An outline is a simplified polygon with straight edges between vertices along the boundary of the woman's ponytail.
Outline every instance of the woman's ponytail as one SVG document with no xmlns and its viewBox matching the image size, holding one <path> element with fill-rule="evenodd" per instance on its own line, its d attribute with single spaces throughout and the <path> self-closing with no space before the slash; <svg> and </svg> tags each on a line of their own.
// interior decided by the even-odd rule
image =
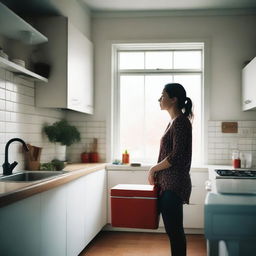
<svg viewBox="0 0 256 256">
<path fill-rule="evenodd" d="M 184 115 L 188 117 L 190 120 L 193 119 L 193 115 L 192 108 L 193 105 L 191 99 L 188 97 L 186 97 L 186 102 L 185 100 L 184 108 L 185 110 Z"/>
<path fill-rule="evenodd" d="M 192 109 L 193 105 L 191 99 L 188 97 L 186 97 L 186 91 L 182 85 L 178 83 L 170 83 L 165 85 L 164 89 L 170 98 L 176 97 L 178 101 L 178 105 L 177 105 L 180 110 L 182 110 L 183 114 L 191 120 L 193 119 L 193 113 Z"/>
</svg>

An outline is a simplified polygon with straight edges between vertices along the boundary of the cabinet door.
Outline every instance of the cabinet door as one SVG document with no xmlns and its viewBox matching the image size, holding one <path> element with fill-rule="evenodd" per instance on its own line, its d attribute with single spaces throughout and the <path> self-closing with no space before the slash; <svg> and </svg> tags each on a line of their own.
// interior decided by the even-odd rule
<svg viewBox="0 0 256 256">
<path fill-rule="evenodd" d="M 68 108 L 74 110 L 86 113 L 93 114 L 93 48 L 92 44 L 84 35 L 68 22 Z"/>
<path fill-rule="evenodd" d="M 14 203 L 0 209 L 0 255 L 25 256 L 31 256 L 40 255 L 40 240 L 41 236 L 40 234 L 41 224 L 40 220 L 41 216 L 40 207 L 40 195 L 36 195 Z"/>
<path fill-rule="evenodd" d="M 86 203 L 85 199 L 86 189 L 86 181 L 87 175 L 71 182 L 67 186 L 67 256 L 76 256 L 82 251 L 85 246 L 85 219 L 87 216 L 85 205 Z"/>
<path fill-rule="evenodd" d="M 242 92 L 243 106 L 243 110 L 247 110 L 251 109 L 256 108 L 256 85 L 255 87 L 256 81 L 256 58 L 255 58 L 243 69 L 242 74 Z"/>
<path fill-rule="evenodd" d="M 65 256 L 66 254 L 66 231 L 67 233 L 66 226 L 66 186 L 61 186 L 42 193 L 41 196 L 41 235 L 42 233 L 41 242 L 41 255 L 54 256 L 62 255 Z"/>
<path fill-rule="evenodd" d="M 86 176 L 86 180 L 85 201 L 86 208 L 85 229 L 85 239 L 86 245 L 93 239 L 106 223 L 106 170 L 101 170 L 90 174 Z"/>
<path fill-rule="evenodd" d="M 200 172 L 192 171 L 191 173 L 192 189 L 190 200 L 190 204 L 188 205 L 184 205 L 183 210 L 184 214 L 183 215 L 183 223 L 185 228 L 193 228 L 202 229 L 204 226 L 204 203 L 207 192 L 205 189 L 205 183 L 208 178 L 208 172 Z"/>
<path fill-rule="evenodd" d="M 191 204 L 189 205 L 184 205 L 183 208 L 183 222 L 184 228 L 195 228 L 199 229 L 204 228 L 204 206 L 202 205 L 195 205 Z"/>
</svg>

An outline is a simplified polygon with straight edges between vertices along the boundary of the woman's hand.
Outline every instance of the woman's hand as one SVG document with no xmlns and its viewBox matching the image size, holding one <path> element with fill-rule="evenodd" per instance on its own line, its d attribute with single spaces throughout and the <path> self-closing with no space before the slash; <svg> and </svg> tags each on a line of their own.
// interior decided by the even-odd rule
<svg viewBox="0 0 256 256">
<path fill-rule="evenodd" d="M 154 166 L 150 168 L 148 174 L 148 181 L 150 185 L 155 185 L 155 179 L 154 175 L 155 173 Z"/>
</svg>

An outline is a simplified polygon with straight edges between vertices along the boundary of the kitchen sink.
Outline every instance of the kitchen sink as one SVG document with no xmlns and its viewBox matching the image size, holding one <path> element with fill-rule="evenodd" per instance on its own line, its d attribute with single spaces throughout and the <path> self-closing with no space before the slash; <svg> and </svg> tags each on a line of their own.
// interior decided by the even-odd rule
<svg viewBox="0 0 256 256">
<path fill-rule="evenodd" d="M 69 171 L 24 171 L 16 173 L 6 176 L 2 176 L 0 177 L 0 181 L 22 182 L 30 182 L 47 179 L 50 179 L 63 174 L 67 173 Z"/>
</svg>

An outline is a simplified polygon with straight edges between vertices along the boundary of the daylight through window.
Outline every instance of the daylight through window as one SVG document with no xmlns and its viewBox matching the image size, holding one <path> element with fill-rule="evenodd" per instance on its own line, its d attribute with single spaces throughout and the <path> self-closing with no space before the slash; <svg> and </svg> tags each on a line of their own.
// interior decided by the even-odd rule
<svg viewBox="0 0 256 256">
<path fill-rule="evenodd" d="M 114 138 L 114 158 L 120 159 L 122 152 L 127 149 L 130 153 L 131 162 L 139 162 L 153 164 L 157 161 L 161 136 L 162 136 L 170 120 L 168 113 L 160 110 L 159 104 L 158 100 L 166 83 L 176 82 L 182 84 L 185 88 L 187 92 L 187 96 L 192 99 L 194 106 L 193 135 L 193 153 L 192 164 L 200 163 L 201 157 L 202 139 L 202 108 L 203 54 L 203 44 L 185 44 L 175 44 L 175 46 L 169 44 L 159 48 L 147 46 L 144 50 L 142 46 L 138 47 L 129 46 L 116 48 L 116 68 L 115 107 L 119 111 L 115 111 L 114 120 L 115 125 Z"/>
</svg>

